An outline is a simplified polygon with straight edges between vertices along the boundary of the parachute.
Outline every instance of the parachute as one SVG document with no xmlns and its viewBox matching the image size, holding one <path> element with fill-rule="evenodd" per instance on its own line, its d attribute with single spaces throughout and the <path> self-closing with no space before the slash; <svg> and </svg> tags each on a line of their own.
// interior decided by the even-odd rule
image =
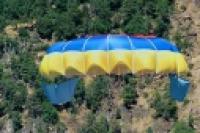
<svg viewBox="0 0 200 133">
<path fill-rule="evenodd" d="M 188 66 L 184 57 L 178 50 L 176 46 L 172 43 L 162 38 L 149 36 L 145 37 L 124 35 L 100 35 L 83 37 L 67 41 L 61 41 L 54 44 L 47 49 L 47 53 L 42 60 L 39 69 L 40 73 L 45 77 L 52 79 L 61 75 L 68 77 L 80 76 L 87 75 L 101 75 L 105 74 L 112 75 L 118 75 L 132 73 L 130 74 L 151 73 L 157 73 L 155 74 L 164 73 L 174 73 L 178 75 L 189 72 Z"/>
<path fill-rule="evenodd" d="M 56 105 L 60 105 L 65 103 L 68 102 L 72 101 L 72 99 L 74 95 L 76 84 L 78 82 L 78 78 L 73 78 L 71 79 L 70 79 L 60 83 L 50 83 L 50 84 L 43 82 L 42 85 L 41 85 L 45 95 L 47 96 L 50 102 Z"/>
<path fill-rule="evenodd" d="M 48 54 L 44 56 L 40 66 L 40 70 L 41 74 L 47 77 L 52 78 L 61 75 L 69 76 L 80 75 L 93 75 L 110 74 L 114 74 L 118 75 L 128 73 L 144 73 L 148 72 L 161 73 L 178 73 L 176 74 L 185 73 L 188 71 L 188 67 L 183 55 L 179 53 L 176 46 L 164 39 L 156 37 L 147 37 L 143 38 L 139 37 L 134 37 L 126 35 L 99 35 L 90 37 L 80 38 L 65 42 L 65 41 L 55 43 L 55 44 L 48 48 L 47 52 Z"/>
</svg>

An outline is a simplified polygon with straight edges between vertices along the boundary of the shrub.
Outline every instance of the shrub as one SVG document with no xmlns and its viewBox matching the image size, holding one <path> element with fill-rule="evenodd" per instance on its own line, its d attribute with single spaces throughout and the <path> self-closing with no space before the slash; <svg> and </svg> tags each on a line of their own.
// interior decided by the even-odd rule
<svg viewBox="0 0 200 133">
<path fill-rule="evenodd" d="M 2 78 L 3 74 L 3 64 L 0 64 L 0 80 Z"/>
<path fill-rule="evenodd" d="M 85 99 L 85 92 L 86 88 L 85 87 L 84 81 L 82 78 L 77 85 L 75 93 L 75 97 L 74 95 L 75 99 L 75 102 L 79 104 L 79 105 L 83 103 Z"/>
<path fill-rule="evenodd" d="M 23 52 L 19 54 L 18 57 L 13 57 L 11 60 L 11 68 L 13 72 L 13 75 L 18 79 L 24 80 L 25 82 L 33 84 L 36 83 L 33 81 L 37 80 L 38 76 L 38 71 L 34 61 L 33 55 L 31 53 L 27 52 Z"/>
<path fill-rule="evenodd" d="M 2 54 L 6 53 L 4 52 L 12 51 L 13 50 L 17 52 L 17 48 L 19 47 L 19 43 L 14 39 L 12 39 L 6 36 L 2 35 L 0 35 L 0 56 L 2 56 Z"/>
<path fill-rule="evenodd" d="M 89 87 L 85 89 L 86 91 L 86 104 L 88 108 L 94 110 L 92 111 L 96 111 L 99 108 L 101 104 L 101 100 L 108 95 L 108 90 L 109 78 L 105 76 L 99 76 L 88 86 Z"/>
<path fill-rule="evenodd" d="M 97 33 L 104 34 L 109 32 L 110 30 L 110 25 L 109 21 L 107 21 L 103 19 L 101 19 L 97 17 L 98 18 L 93 19 L 95 20 L 90 21 L 89 28 L 89 33 L 93 33 L 93 34 Z"/>
<path fill-rule="evenodd" d="M 169 91 L 164 92 L 164 94 L 162 94 L 157 91 L 156 92 L 154 95 L 154 98 L 152 103 L 151 104 L 152 107 L 156 110 L 155 117 L 162 117 L 167 120 L 169 120 L 171 118 L 176 119 L 177 117 L 177 107 L 175 101 L 172 100 L 169 95 Z"/>
<path fill-rule="evenodd" d="M 27 102 L 28 115 L 33 118 L 41 117 L 42 113 L 42 107 L 41 102 L 36 99 L 35 99 L 32 97 L 30 97 Z"/>
<path fill-rule="evenodd" d="M 115 119 L 111 119 L 109 123 L 109 133 L 121 133 L 122 132 L 121 129 L 120 122 Z"/>
<path fill-rule="evenodd" d="M 4 16 L 0 16 L 0 31 L 1 33 L 6 25 L 6 18 Z"/>
<path fill-rule="evenodd" d="M 67 129 L 63 123 L 60 122 L 56 125 L 57 129 L 57 133 L 65 133 L 65 132 Z"/>
<path fill-rule="evenodd" d="M 56 110 L 51 104 L 47 102 L 43 102 L 42 105 L 42 117 L 44 121 L 44 122 L 52 124 L 56 124 L 58 122 L 59 118 Z"/>
<path fill-rule="evenodd" d="M 147 133 L 153 133 L 153 129 L 150 127 L 149 127 L 146 132 Z"/>
<path fill-rule="evenodd" d="M 173 38 L 173 39 L 175 42 L 179 50 L 182 50 L 180 51 L 185 52 L 186 49 L 192 46 L 191 45 L 186 39 L 184 39 L 181 35 L 181 33 L 177 32 Z"/>
<path fill-rule="evenodd" d="M 116 114 L 116 119 L 121 119 L 121 110 L 118 108 L 117 107 Z"/>
<path fill-rule="evenodd" d="M 12 80 L 8 78 L 6 78 L 1 81 L 1 84 L 3 88 L 3 94 L 4 100 L 9 102 L 8 106 L 6 107 L 10 110 L 21 111 L 23 110 L 23 105 L 25 104 L 27 95 L 27 91 L 24 85 L 20 83 L 17 83 Z"/>
<path fill-rule="evenodd" d="M 75 31 L 76 27 L 73 19 L 71 15 L 71 13 L 66 13 L 58 15 L 56 17 L 56 22 L 57 24 L 55 28 L 55 33 L 57 40 L 64 39 L 69 39 L 75 36 Z"/>
<path fill-rule="evenodd" d="M 16 88 L 12 91 L 15 91 L 13 96 L 12 97 L 11 101 L 12 99 L 12 104 L 10 103 L 12 105 L 9 105 L 13 108 L 11 109 L 14 110 L 22 111 L 26 102 L 27 94 L 27 90 L 23 84 L 17 84 Z"/>
<path fill-rule="evenodd" d="M 94 114 L 90 113 L 87 115 L 87 116 L 85 124 L 80 128 L 78 132 L 81 133 L 91 133 L 95 131 L 95 128 L 94 130 L 95 127 L 94 126 L 95 122 L 94 124 L 95 120 L 95 118 Z"/>
<path fill-rule="evenodd" d="M 18 31 L 20 37 L 23 38 L 28 38 L 29 37 L 29 33 L 27 29 L 25 28 L 20 28 Z"/>
<path fill-rule="evenodd" d="M 21 114 L 19 112 L 15 111 L 14 111 L 10 113 L 10 118 L 11 118 L 13 123 L 13 127 L 15 132 L 21 129 L 22 127 L 22 123 Z"/>
<path fill-rule="evenodd" d="M 192 129 L 194 126 L 194 119 L 192 115 L 190 114 L 189 113 L 188 124 Z"/>
<path fill-rule="evenodd" d="M 136 89 L 130 86 L 131 85 L 126 85 L 123 89 L 122 96 L 124 104 L 127 108 L 130 108 L 130 105 L 136 103 L 137 93 Z"/>
<path fill-rule="evenodd" d="M 103 116 L 102 115 L 98 116 L 95 119 L 95 115 L 90 113 L 90 115 L 89 113 L 87 117 L 86 124 L 84 126 L 79 129 L 79 133 L 108 133 L 109 131 L 109 124 L 106 118 Z"/>
<path fill-rule="evenodd" d="M 39 116 L 38 118 L 34 119 L 33 122 L 35 124 L 35 128 L 37 133 L 49 133 L 49 125 L 43 121 Z M 51 126 L 52 126 L 52 125 L 51 124 Z"/>
<path fill-rule="evenodd" d="M 41 117 L 43 109 L 42 106 L 42 102 L 45 102 L 46 100 L 46 99 L 42 90 L 43 89 L 38 88 L 37 90 L 36 88 L 34 94 L 29 97 L 27 103 L 27 105 L 26 105 L 29 111 L 29 115 L 34 118 Z"/>
<path fill-rule="evenodd" d="M 145 18 L 142 16 L 140 15 L 142 14 L 135 14 L 132 18 L 127 24 L 124 29 L 124 31 L 131 34 L 133 33 L 137 34 L 136 33 L 144 34 L 149 32 L 148 31 L 150 26 L 149 20 L 150 22 L 149 18 Z"/>
<path fill-rule="evenodd" d="M 37 21 L 36 25 L 37 31 L 39 34 L 41 38 L 45 38 L 50 39 L 52 38 L 52 33 L 53 35 L 55 25 L 57 24 L 55 24 L 56 18 L 55 19 L 56 15 L 50 12 L 49 11 L 49 15 L 44 15 L 46 16 L 40 17 L 38 18 Z"/>
<path fill-rule="evenodd" d="M 0 117 L 4 116 L 7 112 L 8 102 L 3 100 L 0 102 Z"/>
<path fill-rule="evenodd" d="M 186 122 L 182 121 L 178 121 L 180 122 L 176 122 L 172 130 L 172 133 L 195 133 L 195 130 L 189 126 Z"/>
</svg>

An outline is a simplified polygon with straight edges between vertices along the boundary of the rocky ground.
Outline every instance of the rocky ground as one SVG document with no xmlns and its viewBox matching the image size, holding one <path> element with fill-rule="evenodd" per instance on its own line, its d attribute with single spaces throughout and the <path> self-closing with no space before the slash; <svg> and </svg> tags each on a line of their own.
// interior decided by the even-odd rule
<svg viewBox="0 0 200 133">
<path fill-rule="evenodd" d="M 190 71 L 192 76 L 190 78 L 192 85 L 191 92 L 190 90 L 189 100 L 190 100 L 189 104 L 185 107 L 180 106 L 179 117 L 181 119 L 189 118 L 188 117 L 191 113 L 194 118 L 194 127 L 196 128 L 197 132 L 200 132 L 200 0 L 176 0 L 176 10 L 174 14 L 171 19 L 172 26 L 171 31 L 171 35 L 177 31 L 181 32 L 183 38 L 187 40 L 191 43 L 192 47 L 191 49 L 187 51 L 188 55 L 187 57 L 188 61 L 190 64 Z"/>
</svg>

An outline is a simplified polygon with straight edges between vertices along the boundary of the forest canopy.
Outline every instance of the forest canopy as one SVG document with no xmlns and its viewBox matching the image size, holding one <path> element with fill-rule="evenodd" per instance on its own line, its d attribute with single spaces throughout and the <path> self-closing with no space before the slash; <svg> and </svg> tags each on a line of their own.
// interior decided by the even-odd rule
<svg viewBox="0 0 200 133">
<path fill-rule="evenodd" d="M 17 21 L 29 21 L 36 20 L 36 24 L 35 27 L 41 38 L 45 38 L 50 39 L 54 37 L 57 39 L 69 39 L 80 35 L 91 34 L 116 33 L 127 33 L 131 34 L 138 33 L 154 33 L 160 36 L 165 36 L 169 25 L 169 15 L 173 8 L 173 4 L 171 0 L 153 0 L 149 1 L 145 0 L 83 0 L 53 0 L 55 1 L 47 0 L 19 0 L 0 0 L 0 30 L 2 31 L 7 24 L 11 24 Z"/>
</svg>

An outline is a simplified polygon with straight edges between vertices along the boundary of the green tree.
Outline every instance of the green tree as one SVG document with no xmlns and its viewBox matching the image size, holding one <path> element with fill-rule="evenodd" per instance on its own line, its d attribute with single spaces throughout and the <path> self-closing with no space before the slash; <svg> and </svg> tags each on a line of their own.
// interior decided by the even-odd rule
<svg viewBox="0 0 200 133">
<path fill-rule="evenodd" d="M 178 48 L 179 49 L 183 52 L 185 52 L 185 50 L 191 46 L 191 45 L 188 41 L 183 38 L 180 32 L 176 32 L 176 33 L 173 38 L 173 39 L 175 42 Z"/>
<path fill-rule="evenodd" d="M 108 90 L 109 78 L 105 76 L 98 76 L 88 87 L 87 89 L 86 87 L 86 104 L 88 108 L 94 110 L 92 111 L 96 111 L 99 108 L 101 104 L 101 100 L 108 95 Z"/>
<path fill-rule="evenodd" d="M 14 111 L 12 112 L 11 112 L 9 116 L 12 120 L 13 124 L 13 127 L 15 132 L 20 130 L 22 127 L 22 121 L 21 114 L 19 112 L 15 111 Z"/>
<path fill-rule="evenodd" d="M 0 117 L 4 116 L 5 114 L 6 116 L 8 106 L 8 102 L 4 100 L 3 99 L 0 103 Z"/>
<path fill-rule="evenodd" d="M 86 123 L 83 127 L 80 128 L 79 133 L 109 133 L 109 124 L 107 120 L 104 116 L 100 115 L 95 118 L 95 115 L 93 114 L 88 114 L 87 118 Z"/>
<path fill-rule="evenodd" d="M 82 9 L 81 15 L 81 19 L 79 20 L 81 20 L 81 24 L 77 27 L 77 30 L 81 36 L 81 33 L 83 35 L 91 33 L 89 31 L 89 29 L 91 18 L 90 14 L 89 9 L 87 6 L 83 6 Z"/>
<path fill-rule="evenodd" d="M 176 122 L 172 130 L 172 133 L 195 133 L 195 130 L 189 126 L 186 122 L 182 121 L 177 121 L 179 122 Z"/>
<path fill-rule="evenodd" d="M 92 34 L 99 33 L 108 33 L 110 31 L 111 27 L 111 23 L 110 18 L 111 16 L 110 5 L 109 1 L 105 0 L 90 0 L 91 7 L 89 11 L 92 13 L 90 17 L 91 17 L 91 19 L 89 23 L 89 33 L 94 33 Z"/>
<path fill-rule="evenodd" d="M 131 87 L 133 86 L 127 85 L 123 88 L 122 96 L 124 104 L 127 108 L 129 108 L 131 104 L 136 103 L 137 94 L 137 90 L 136 92 L 135 88 Z"/>
<path fill-rule="evenodd" d="M 42 102 L 48 101 L 47 100 L 45 97 L 43 92 L 41 88 L 36 88 L 33 94 L 33 96 L 32 94 L 29 98 L 28 96 L 26 107 L 27 106 L 28 111 L 29 109 L 29 116 L 33 117 L 34 118 L 41 117 L 43 110 L 42 106 Z"/>
<path fill-rule="evenodd" d="M 29 52 L 30 53 L 26 52 L 21 52 L 23 53 L 19 53 L 18 56 L 13 57 L 11 60 L 11 68 L 13 72 L 13 74 L 16 78 L 21 79 L 28 83 L 31 83 L 33 85 L 35 80 L 38 78 L 39 78 L 38 71 L 34 61 L 33 55 Z"/>
<path fill-rule="evenodd" d="M 24 39 L 27 39 L 29 37 L 29 33 L 27 29 L 25 28 L 21 28 L 17 31 L 19 32 L 19 36 Z"/>
<path fill-rule="evenodd" d="M 98 116 L 96 122 L 95 127 L 96 127 L 98 132 L 101 133 L 105 133 L 109 131 L 109 124 L 106 118 L 106 117 L 100 115 L 99 118 Z"/>
<path fill-rule="evenodd" d="M 112 11 L 117 11 L 122 5 L 122 1 L 124 0 L 110 0 L 110 7 Z"/>
<path fill-rule="evenodd" d="M 4 35 L 0 35 L 0 58 L 4 53 L 8 52 L 13 51 L 17 52 L 18 46 L 19 48 L 19 43 L 14 39 L 12 39 Z"/>
<path fill-rule="evenodd" d="M 168 29 L 170 21 L 168 20 L 170 19 L 162 18 L 159 17 L 154 20 L 155 22 L 155 27 L 154 32 L 159 36 L 166 36 L 168 31 L 167 29 Z"/>
<path fill-rule="evenodd" d="M 90 22 L 89 28 L 88 28 L 90 33 L 96 34 L 94 33 L 99 33 L 103 34 L 104 33 L 108 33 L 111 27 L 110 26 L 109 21 L 103 20 L 105 19 L 101 19 L 97 17 L 92 20 Z"/>
<path fill-rule="evenodd" d="M 153 133 L 153 129 L 150 127 L 149 127 L 146 132 L 147 133 Z"/>
<path fill-rule="evenodd" d="M 85 92 L 86 88 L 85 87 L 84 81 L 82 78 L 77 85 L 77 87 L 75 93 L 75 97 L 74 95 L 75 99 L 75 102 L 79 104 L 79 105 L 83 103 L 85 99 Z"/>
<path fill-rule="evenodd" d="M 69 39 L 75 36 L 75 31 L 76 29 L 75 24 L 71 15 L 71 13 L 64 13 L 66 14 L 57 15 L 56 18 L 56 24 L 57 24 L 55 28 L 55 34 L 58 40 L 59 39 Z"/>
<path fill-rule="evenodd" d="M 12 110 L 16 110 L 21 111 L 24 109 L 24 106 L 26 102 L 27 95 L 27 91 L 24 85 L 22 84 L 17 84 L 16 88 L 12 90 L 15 91 L 13 96 L 12 97 L 12 103 L 9 103 L 12 105 L 10 105 L 12 108 Z"/>
<path fill-rule="evenodd" d="M 192 115 L 190 114 L 189 113 L 188 124 L 192 129 L 194 126 L 194 119 Z"/>
<path fill-rule="evenodd" d="M 28 113 L 28 115 L 33 118 L 41 117 L 41 116 L 43 112 L 42 107 L 41 103 L 42 104 L 39 100 L 32 97 L 28 98 L 27 102 L 27 106 L 26 106 L 28 110 L 29 115 Z"/>
<path fill-rule="evenodd" d="M 105 0 L 90 0 L 91 8 L 92 13 L 94 17 L 98 17 L 105 20 L 109 20 L 110 18 L 111 13 L 110 9 L 110 5 L 109 1 Z"/>
<path fill-rule="evenodd" d="M 141 14 L 136 14 L 130 19 L 132 20 L 128 21 L 124 28 L 124 31 L 131 34 L 132 33 L 139 33 L 143 34 L 148 33 L 148 31 L 150 27 L 150 18 L 146 16 L 142 16 Z"/>
<path fill-rule="evenodd" d="M 152 107 L 156 110 L 155 117 L 162 117 L 167 120 L 172 119 L 170 118 L 176 119 L 177 117 L 177 109 L 176 102 L 171 99 L 169 95 L 169 91 L 164 92 L 164 94 L 162 94 L 157 91 L 156 92 L 154 95 L 154 98 L 152 103 L 151 104 Z"/>
<path fill-rule="evenodd" d="M 156 2 L 155 7 L 155 9 L 154 7 L 155 11 L 153 9 L 152 14 L 154 12 L 155 15 L 156 13 L 156 16 L 160 16 L 161 18 L 165 18 L 169 19 L 170 14 L 173 10 L 173 5 L 172 7 L 173 3 L 171 0 L 155 0 L 155 4 Z M 151 4 L 154 4 L 152 1 Z"/>
<path fill-rule="evenodd" d="M 2 78 L 3 74 L 3 64 L 0 63 L 0 80 Z"/>
<path fill-rule="evenodd" d="M 52 1 L 53 3 L 51 4 L 54 4 L 57 9 L 58 10 L 62 12 L 65 11 L 67 11 L 69 7 L 71 1 L 73 4 L 73 1 L 65 0 L 56 0 Z M 63 4 L 64 3 L 66 4 Z"/>
<path fill-rule="evenodd" d="M 3 97 L 5 101 L 9 102 L 9 106 L 5 107 L 10 111 L 12 110 L 17 111 L 22 111 L 23 109 L 23 105 L 24 105 L 26 101 L 27 91 L 23 84 L 19 83 L 17 83 L 7 77 L 1 81 L 1 83 L 3 90 Z"/>
<path fill-rule="evenodd" d="M 56 126 L 57 130 L 57 133 L 65 133 L 65 132 L 67 129 L 65 125 L 63 123 L 59 122 Z"/>
<path fill-rule="evenodd" d="M 91 113 L 90 112 L 87 116 L 87 118 L 85 124 L 86 125 L 82 125 L 84 126 L 79 129 L 79 133 L 91 133 L 95 132 L 95 129 L 93 123 L 94 125 L 95 120 L 95 116 Z"/>
<path fill-rule="evenodd" d="M 51 12 L 53 11 L 49 11 L 48 15 L 46 15 L 42 17 L 38 17 L 36 25 L 37 32 L 39 33 L 41 38 L 45 38 L 50 39 L 52 38 L 52 35 L 54 31 L 56 24 L 56 16 L 59 15 Z"/>
<path fill-rule="evenodd" d="M 56 110 L 51 104 L 47 102 L 43 102 L 42 105 L 42 117 L 43 119 L 46 123 L 55 124 L 59 121 L 59 118 Z"/>
<path fill-rule="evenodd" d="M 1 33 L 6 25 L 6 18 L 4 16 L 0 16 L 0 31 Z"/>
<path fill-rule="evenodd" d="M 143 1 L 141 0 L 123 0 L 122 7 L 121 6 L 121 11 L 124 17 L 125 22 L 129 21 L 130 19 L 131 18 L 135 16 L 135 14 L 141 14 L 141 16 L 143 15 L 139 12 L 143 11 L 141 10 L 143 6 Z"/>
<path fill-rule="evenodd" d="M 109 122 L 109 133 L 121 133 L 122 132 L 120 124 L 120 122 L 115 119 L 111 119 Z"/>
</svg>

